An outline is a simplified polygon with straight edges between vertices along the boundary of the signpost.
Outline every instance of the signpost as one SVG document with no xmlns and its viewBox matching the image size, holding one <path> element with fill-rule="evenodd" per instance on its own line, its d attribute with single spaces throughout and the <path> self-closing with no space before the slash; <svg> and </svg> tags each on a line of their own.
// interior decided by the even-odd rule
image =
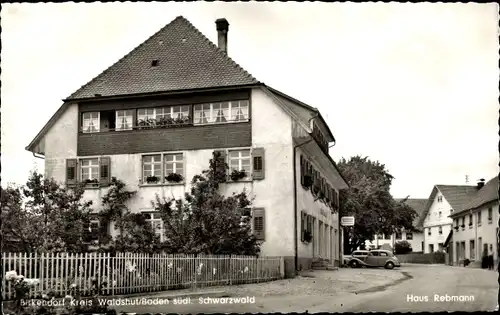
<svg viewBox="0 0 500 315">
<path fill-rule="evenodd" d="M 355 221 L 353 216 L 345 216 L 341 217 L 341 225 L 345 227 L 354 226 L 354 223 Z"/>
</svg>

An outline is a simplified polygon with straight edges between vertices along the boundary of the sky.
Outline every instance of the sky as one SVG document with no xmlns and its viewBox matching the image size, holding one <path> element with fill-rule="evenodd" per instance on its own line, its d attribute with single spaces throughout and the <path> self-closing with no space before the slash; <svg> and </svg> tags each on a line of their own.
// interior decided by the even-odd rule
<svg viewBox="0 0 500 315">
<path fill-rule="evenodd" d="M 228 52 L 233 59 L 260 81 L 319 109 L 338 141 L 330 152 L 335 161 L 360 154 L 383 163 L 394 177 L 391 193 L 396 197 L 427 198 L 435 184 L 466 185 L 465 176 L 469 175 L 469 184 L 474 185 L 479 178 L 490 179 L 499 173 L 498 131 L 499 127 L 498 8 L 497 4 L 369 3 L 300 3 L 296 2 L 244 3 L 169 2 L 129 3 L 4 4 L 1 12 L 2 42 L 1 60 L 2 184 L 25 182 L 31 169 L 43 170 L 43 160 L 35 158 L 25 148 L 62 104 L 62 100 L 130 51 L 176 17 L 182 15 L 211 40 L 217 44 L 215 20 L 223 17 L 229 21 Z"/>
</svg>

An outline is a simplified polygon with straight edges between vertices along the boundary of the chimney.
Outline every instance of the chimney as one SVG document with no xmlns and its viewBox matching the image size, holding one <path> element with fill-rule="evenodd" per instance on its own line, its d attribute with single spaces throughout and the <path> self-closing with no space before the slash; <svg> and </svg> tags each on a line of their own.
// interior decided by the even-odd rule
<svg viewBox="0 0 500 315">
<path fill-rule="evenodd" d="M 221 18 L 216 20 L 216 27 L 218 35 L 218 47 L 222 50 L 227 54 L 227 43 L 228 39 L 227 36 L 229 24 L 227 20 L 225 18 Z"/>
<path fill-rule="evenodd" d="M 485 179 L 481 178 L 481 180 L 480 178 L 477 184 L 477 189 L 481 189 L 485 184 Z"/>
</svg>

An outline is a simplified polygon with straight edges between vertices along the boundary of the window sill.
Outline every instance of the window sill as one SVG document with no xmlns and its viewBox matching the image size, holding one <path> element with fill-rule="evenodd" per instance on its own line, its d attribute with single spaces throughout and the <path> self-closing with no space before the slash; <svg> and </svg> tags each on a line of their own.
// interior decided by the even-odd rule
<svg viewBox="0 0 500 315">
<path fill-rule="evenodd" d="M 489 219 L 488 224 L 492 224 L 493 222 L 494 221 L 490 220 Z"/>
<path fill-rule="evenodd" d="M 151 187 L 168 186 L 183 186 L 185 185 L 185 181 L 181 181 L 183 182 L 176 182 L 158 183 L 141 183 L 137 186 L 142 187 Z"/>
<path fill-rule="evenodd" d="M 478 227 L 482 226 L 482 223 L 478 223 L 477 225 Z"/>
<path fill-rule="evenodd" d="M 253 179 L 251 178 L 244 178 L 246 179 L 234 180 L 236 181 L 231 180 L 227 180 L 226 183 L 238 183 L 242 182 L 245 183 L 249 183 L 253 182 Z"/>
<path fill-rule="evenodd" d="M 469 225 L 469 229 L 472 229 L 473 227 L 473 225 Z"/>
</svg>

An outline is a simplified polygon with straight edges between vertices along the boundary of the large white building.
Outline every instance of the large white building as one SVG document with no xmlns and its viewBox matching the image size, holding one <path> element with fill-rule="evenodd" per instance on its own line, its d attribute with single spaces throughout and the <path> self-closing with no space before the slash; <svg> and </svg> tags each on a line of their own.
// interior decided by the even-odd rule
<svg viewBox="0 0 500 315">
<path fill-rule="evenodd" d="M 155 195 L 180 198 L 189 190 L 191 178 L 206 169 L 214 151 L 221 152 L 232 170 L 245 171 L 246 176 L 240 180 L 228 182 L 221 189 L 228 194 L 246 189 L 253 199 L 253 231 L 262 242 L 262 255 L 285 256 L 286 275 L 293 275 L 296 269 L 309 267 L 313 259 L 321 257 L 337 264 L 340 260 L 339 208 L 338 191 L 348 187 L 329 154 L 329 143 L 335 141 L 333 134 L 317 109 L 303 103 L 258 81 L 230 58 L 227 53 L 227 38 L 229 23 L 224 19 L 217 20 L 218 46 L 212 43 L 185 18 L 178 17 L 70 96 L 28 146 L 27 150 L 45 159 L 45 176 L 70 185 L 82 181 L 87 183 L 85 198 L 94 202 L 95 211 L 99 211 L 101 199 L 107 192 L 111 177 L 123 180 L 130 189 L 138 192 L 128 205 L 133 212 L 147 212 L 160 235 L 164 225 L 150 206 Z"/>
<path fill-rule="evenodd" d="M 430 253 L 438 251 L 445 251 L 444 247 L 446 240 L 451 233 L 453 220 L 449 217 L 458 209 L 461 209 L 463 205 L 470 201 L 471 197 L 476 193 L 476 187 L 465 185 L 435 185 L 429 197 L 418 225 L 423 227 L 424 237 L 424 241 L 423 245 L 424 253 Z"/>
<path fill-rule="evenodd" d="M 406 231 L 403 229 L 399 232 L 390 235 L 378 234 L 374 236 L 374 241 L 365 241 L 365 247 L 369 249 L 373 249 L 385 247 L 388 248 L 394 248 L 395 244 L 400 241 L 407 241 L 412 247 L 413 252 L 423 252 L 423 240 L 424 238 L 421 226 L 418 226 L 420 218 L 424 210 L 425 206 L 427 202 L 427 199 L 409 198 L 405 202 L 410 206 L 417 212 L 417 216 L 414 220 L 413 224 L 416 230 L 410 231 Z"/>
</svg>

